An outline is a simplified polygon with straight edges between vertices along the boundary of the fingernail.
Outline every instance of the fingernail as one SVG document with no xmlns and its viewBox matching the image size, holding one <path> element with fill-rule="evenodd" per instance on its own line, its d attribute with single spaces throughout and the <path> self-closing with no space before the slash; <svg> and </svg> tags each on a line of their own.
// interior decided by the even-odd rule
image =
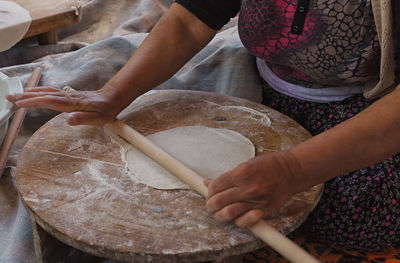
<svg viewBox="0 0 400 263">
<path fill-rule="evenodd" d="M 211 181 L 211 179 L 206 179 L 203 181 L 204 185 L 208 187 Z"/>
<path fill-rule="evenodd" d="M 77 123 L 77 119 L 74 113 L 69 113 L 67 119 L 67 123 L 70 125 L 76 125 Z"/>
<path fill-rule="evenodd" d="M 21 95 L 19 94 L 8 94 L 8 97 L 6 98 L 8 98 L 15 101 L 15 100 L 19 100 L 21 97 Z"/>
</svg>

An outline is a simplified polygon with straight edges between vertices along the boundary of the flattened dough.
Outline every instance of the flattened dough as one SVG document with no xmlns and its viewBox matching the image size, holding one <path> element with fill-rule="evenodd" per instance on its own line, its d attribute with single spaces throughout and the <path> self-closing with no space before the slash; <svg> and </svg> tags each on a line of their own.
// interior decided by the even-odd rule
<svg viewBox="0 0 400 263">
<path fill-rule="evenodd" d="M 215 178 L 223 173 L 232 169 L 241 163 L 246 161 L 255 156 L 255 148 L 251 141 L 239 133 L 228 129 L 211 128 L 203 126 L 183 126 L 151 134 L 146 138 L 181 162 L 205 178 Z M 151 159 L 122 139 L 112 136 L 121 146 L 121 159 L 125 162 L 128 169 L 139 181 L 145 184 L 158 189 L 189 189 L 189 187 Z"/>
<path fill-rule="evenodd" d="M 4 1 L 0 0 L 0 52 L 7 50 L 21 40 L 28 30 L 32 20 L 30 15 L 28 11 L 16 3 L 11 1 Z"/>
</svg>

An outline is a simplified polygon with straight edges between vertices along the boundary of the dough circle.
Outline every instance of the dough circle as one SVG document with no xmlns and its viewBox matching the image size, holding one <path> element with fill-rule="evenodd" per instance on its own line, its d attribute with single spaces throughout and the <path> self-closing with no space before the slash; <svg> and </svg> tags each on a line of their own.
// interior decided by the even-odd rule
<svg viewBox="0 0 400 263">
<path fill-rule="evenodd" d="M 4 1 L 0 0 L 0 52 L 7 50 L 13 46 L 22 39 L 27 32 L 30 26 L 32 20 L 30 15 L 28 11 L 16 3 L 11 1 Z"/>
<path fill-rule="evenodd" d="M 216 178 L 223 173 L 250 159 L 255 156 L 255 148 L 251 141 L 239 133 L 228 129 L 215 128 L 211 128 L 203 126 L 182 126 L 148 135 L 147 138 L 156 145 L 187 166 L 204 178 Z M 125 141 L 117 140 L 121 147 L 121 159 L 126 162 L 127 169 L 141 182 L 149 186 L 159 189 L 191 189 L 165 169 L 148 157 Z"/>
</svg>

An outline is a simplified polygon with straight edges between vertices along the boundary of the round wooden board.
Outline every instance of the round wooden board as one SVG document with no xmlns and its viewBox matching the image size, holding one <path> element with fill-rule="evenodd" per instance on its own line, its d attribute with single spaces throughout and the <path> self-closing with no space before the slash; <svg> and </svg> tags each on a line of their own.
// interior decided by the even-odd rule
<svg viewBox="0 0 400 263">
<path fill-rule="evenodd" d="M 179 190 L 167 191 L 154 189 L 139 183 L 125 172 L 120 156 L 120 147 L 112 142 L 101 127 L 81 126 L 69 126 L 66 122 L 66 114 L 61 114 L 48 122 L 35 133 L 21 151 L 17 166 L 17 184 L 20 195 L 27 207 L 39 225 L 63 242 L 86 252 L 100 256 L 124 261 L 139 262 L 186 262 L 219 260 L 223 258 L 252 251 L 265 245 L 246 229 L 240 229 L 231 224 L 218 223 L 204 208 L 204 199 L 192 190 Z M 180 126 L 197 125 L 230 129 L 239 132 L 251 140 L 256 148 L 257 155 L 264 154 L 288 148 L 310 137 L 309 133 L 293 120 L 265 106 L 245 100 L 211 93 L 188 91 L 174 91 L 170 90 L 153 92 L 138 99 L 126 110 L 119 117 L 144 135 Z M 321 184 L 295 196 L 277 213 L 267 218 L 268 222 L 286 234 L 298 227 L 318 202 L 322 189 Z"/>
</svg>

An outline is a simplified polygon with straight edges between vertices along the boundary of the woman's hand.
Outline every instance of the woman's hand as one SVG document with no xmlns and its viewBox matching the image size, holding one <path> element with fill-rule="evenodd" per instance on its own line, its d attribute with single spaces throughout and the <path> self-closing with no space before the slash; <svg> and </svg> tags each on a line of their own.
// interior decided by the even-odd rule
<svg viewBox="0 0 400 263">
<path fill-rule="evenodd" d="M 206 200 L 206 207 L 207 211 L 214 213 L 218 221 L 228 222 L 234 220 L 237 225 L 241 227 L 247 227 L 253 225 L 262 218 L 278 209 L 286 203 L 293 194 L 297 193 L 297 187 L 295 179 L 295 173 L 301 171 L 298 162 L 289 151 L 273 153 L 256 157 L 223 174 L 215 180 L 206 180 L 205 184 L 208 188 L 209 194 Z"/>
<path fill-rule="evenodd" d="M 137 98 L 148 91 L 153 89 L 171 77 L 209 42 L 215 36 L 216 31 L 208 26 L 189 11 L 177 3 L 173 3 L 164 16 L 159 21 L 122 69 L 110 79 L 104 87 L 97 91 L 73 91 L 63 92 L 51 87 L 38 87 L 29 89 L 23 94 L 8 95 L 6 99 L 18 106 L 29 108 L 46 108 L 59 111 L 69 112 L 68 123 L 72 125 L 86 124 L 91 125 L 101 125 L 113 120 L 117 115 L 121 111 Z"/>
<path fill-rule="evenodd" d="M 39 87 L 27 88 L 24 93 L 16 94 L 10 94 L 5 97 L 14 104 L 20 107 L 27 108 L 45 108 L 69 113 L 67 120 L 70 125 L 79 125 L 83 124 L 90 125 L 102 125 L 114 119 L 117 115 L 126 105 L 120 105 L 118 98 L 118 91 L 109 85 L 97 91 L 59 91 L 58 89 L 51 87 Z"/>
</svg>

